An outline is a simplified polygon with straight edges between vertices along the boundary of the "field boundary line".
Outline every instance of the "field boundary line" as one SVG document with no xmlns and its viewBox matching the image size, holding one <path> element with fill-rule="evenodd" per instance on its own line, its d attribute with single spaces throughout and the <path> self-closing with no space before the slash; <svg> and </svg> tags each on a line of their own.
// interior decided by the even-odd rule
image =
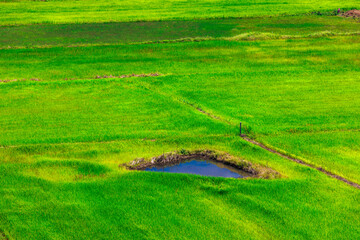
<svg viewBox="0 0 360 240">
<path fill-rule="evenodd" d="M 205 115 L 214 120 L 216 120 L 225 123 L 229 125 L 232 125 L 231 122 L 219 116 L 217 116 L 203 109 L 199 106 L 196 106 L 196 103 L 191 102 L 184 98 L 179 98 L 178 95 L 169 93 L 167 93 L 158 89 L 155 87 L 153 87 L 145 82 L 141 81 L 138 82 L 142 85 L 142 86 L 148 90 L 158 94 L 169 98 L 175 102 L 188 106 L 193 109 Z"/>
<path fill-rule="evenodd" d="M 360 185 L 341 176 L 333 173 L 321 167 L 318 167 L 312 164 L 305 162 L 304 161 L 290 156 L 286 154 L 280 152 L 270 147 L 265 146 L 264 144 L 252 139 L 247 136 L 243 134 L 244 135 L 240 135 L 241 138 L 247 142 L 262 148 L 267 151 L 277 155 L 283 158 L 290 160 L 299 164 L 305 166 L 309 167 L 323 173 L 332 178 L 336 179 L 345 183 L 355 188 L 360 189 Z M 205 115 L 213 119 L 221 121 L 231 125 L 231 123 L 225 120 L 224 120 L 220 117 L 209 113 L 195 107 L 195 104 L 192 104 L 185 101 L 181 101 L 185 104 L 190 106 L 194 108 Z"/>
<path fill-rule="evenodd" d="M 258 146 L 270 152 L 287 159 L 297 163 L 317 170 L 331 177 L 341 181 L 353 187 L 360 189 L 360 185 L 345 178 L 330 172 L 326 170 L 321 167 L 316 167 L 315 165 L 307 163 L 301 160 L 282 153 L 272 148 L 268 147 L 261 143 L 250 138 L 245 135 L 241 135 L 240 137 L 246 141 L 253 144 Z"/>
<path fill-rule="evenodd" d="M 96 75 L 95 77 L 91 78 L 68 78 L 55 80 L 43 79 L 34 78 L 26 79 L 0 79 L 0 83 L 23 82 L 31 82 L 29 81 L 36 82 L 45 82 L 47 81 L 52 82 L 67 81 L 71 81 L 80 80 L 78 81 L 85 80 L 90 80 L 109 79 L 114 79 L 133 78 L 138 78 L 155 77 L 164 76 L 164 74 L 159 73 L 155 72 L 157 73 L 149 73 L 135 74 L 135 73 L 124 75 L 117 76 L 109 75 L 102 75 L 104 76 Z"/>
<path fill-rule="evenodd" d="M 325 31 L 316 32 L 306 35 L 289 35 L 273 34 L 270 32 L 247 32 L 237 35 L 229 37 L 186 37 L 174 39 L 168 39 L 148 41 L 143 41 L 108 43 L 87 43 L 50 45 L 44 44 L 45 45 L 26 46 L 22 45 L 14 46 L 0 46 L 0 50 L 27 49 L 40 49 L 63 48 L 99 47 L 114 46 L 144 45 L 155 44 L 168 44 L 179 43 L 194 42 L 217 41 L 233 41 L 237 42 L 256 41 L 286 40 L 289 39 L 306 39 L 325 38 L 323 37 L 330 38 L 358 36 L 359 36 L 360 32 L 342 32 L 338 33 L 334 32 L 330 32 L 325 30 Z"/>
<path fill-rule="evenodd" d="M 31 146 L 30 147 L 42 145 L 51 146 L 66 145 L 70 145 L 75 144 L 73 145 L 88 144 L 104 144 L 115 143 L 123 141 L 137 141 L 135 140 L 142 141 L 158 141 L 170 139 L 166 137 L 164 138 L 144 138 L 124 139 L 118 139 L 102 141 L 79 141 L 69 142 L 49 143 L 28 143 L 16 145 L 0 145 L 0 149 L 7 149 L 25 147 Z M 217 137 L 232 136 L 229 134 L 209 134 L 205 136 L 208 137 Z"/>
</svg>

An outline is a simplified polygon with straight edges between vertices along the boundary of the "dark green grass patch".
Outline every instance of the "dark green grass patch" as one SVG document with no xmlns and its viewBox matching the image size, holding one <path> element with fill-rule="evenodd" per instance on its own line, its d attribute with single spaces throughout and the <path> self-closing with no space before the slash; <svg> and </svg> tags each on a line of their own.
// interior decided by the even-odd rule
<svg viewBox="0 0 360 240">
<path fill-rule="evenodd" d="M 230 37 L 247 33 L 269 33 L 280 36 L 305 37 L 315 33 L 320 33 L 325 31 L 329 34 L 340 34 L 358 32 L 360 23 L 352 19 L 348 19 L 337 16 L 328 16 L 303 15 L 299 16 L 267 17 L 232 19 L 188 20 L 145 22 L 121 22 L 99 23 L 75 24 L 48 24 L 13 26 L 4 26 L 0 27 L 0 48 L 17 47 L 51 46 L 97 44 L 118 44 L 180 39 L 187 38 L 204 38 L 209 37 L 213 38 Z"/>
</svg>

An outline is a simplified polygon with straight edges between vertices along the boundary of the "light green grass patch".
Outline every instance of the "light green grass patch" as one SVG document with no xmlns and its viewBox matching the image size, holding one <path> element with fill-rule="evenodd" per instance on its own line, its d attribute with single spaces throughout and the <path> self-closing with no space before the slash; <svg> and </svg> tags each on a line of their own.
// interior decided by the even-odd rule
<svg viewBox="0 0 360 240">
<path fill-rule="evenodd" d="M 173 0 L 169 1 L 152 0 L 148 1 L 140 0 L 127 1 L 123 0 L 109 1 L 104 0 L 74 1 L 67 0 L 65 1 L 51 1 L 47 2 L 35 1 L 18 1 L 0 2 L 0 21 L 1 25 L 16 24 L 43 23 L 104 22 L 117 21 L 127 22 L 129 21 L 179 19 L 190 19 L 236 17 L 259 16 L 270 16 L 285 14 L 294 14 L 305 13 L 313 11 L 333 11 L 339 8 L 354 8 L 359 7 L 359 3 L 354 0 L 342 1 L 325 0 L 315 1 L 308 1 L 292 0 L 287 2 L 276 0 L 244 0 L 240 1 L 234 0 L 198 0 L 189 2 L 185 1 L 177 1 Z"/>
<path fill-rule="evenodd" d="M 138 79 L 112 79 L 110 80 L 76 81 L 48 82 L 36 82 L 4 84 L 0 88 L 2 92 L 1 96 L 4 100 L 1 105 L 2 123 L 0 141 L 1 145 L 17 145 L 33 143 L 53 143 L 105 141 L 110 141 L 118 139 L 144 139 L 150 136 L 155 139 L 180 135 L 184 136 L 221 135 L 233 133 L 233 128 L 219 121 L 213 121 L 192 107 L 180 104 L 137 83 Z M 11 102 L 5 100 L 12 98 Z"/>
<path fill-rule="evenodd" d="M 26 168 L 23 173 L 27 176 L 35 177 L 49 181 L 58 182 L 65 182 L 93 180 L 97 178 L 104 178 L 106 174 L 109 170 L 102 165 L 97 165 L 93 163 L 80 162 L 72 161 L 43 161 L 32 164 Z"/>
</svg>

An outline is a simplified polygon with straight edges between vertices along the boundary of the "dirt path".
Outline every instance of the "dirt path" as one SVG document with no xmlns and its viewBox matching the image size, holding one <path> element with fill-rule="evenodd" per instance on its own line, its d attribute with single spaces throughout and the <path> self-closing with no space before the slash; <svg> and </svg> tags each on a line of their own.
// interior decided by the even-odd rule
<svg viewBox="0 0 360 240">
<path fill-rule="evenodd" d="M 268 147 L 261 143 L 247 137 L 248 136 L 243 135 L 240 137 L 250 143 L 254 144 L 268 151 L 287 159 L 302 165 L 315 169 L 331 177 L 341 181 L 353 187 L 360 189 L 360 185 L 351 181 L 348 180 L 338 175 L 332 173 L 320 167 L 317 167 L 311 164 L 305 162 L 299 159 L 294 158 L 281 153 L 273 149 Z"/>
</svg>

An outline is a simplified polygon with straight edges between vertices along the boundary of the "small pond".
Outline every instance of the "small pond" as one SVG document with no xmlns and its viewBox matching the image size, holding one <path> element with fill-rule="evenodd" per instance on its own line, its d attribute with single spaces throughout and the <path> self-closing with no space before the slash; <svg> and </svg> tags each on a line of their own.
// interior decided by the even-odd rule
<svg viewBox="0 0 360 240">
<path fill-rule="evenodd" d="M 182 162 L 175 165 L 172 165 L 157 167 L 146 168 L 145 171 L 158 172 L 180 173 L 195 174 L 205 176 L 221 177 L 230 178 L 244 178 L 250 176 L 250 174 L 230 166 L 224 164 L 219 162 L 206 160 L 191 160 L 186 162 Z"/>
</svg>

